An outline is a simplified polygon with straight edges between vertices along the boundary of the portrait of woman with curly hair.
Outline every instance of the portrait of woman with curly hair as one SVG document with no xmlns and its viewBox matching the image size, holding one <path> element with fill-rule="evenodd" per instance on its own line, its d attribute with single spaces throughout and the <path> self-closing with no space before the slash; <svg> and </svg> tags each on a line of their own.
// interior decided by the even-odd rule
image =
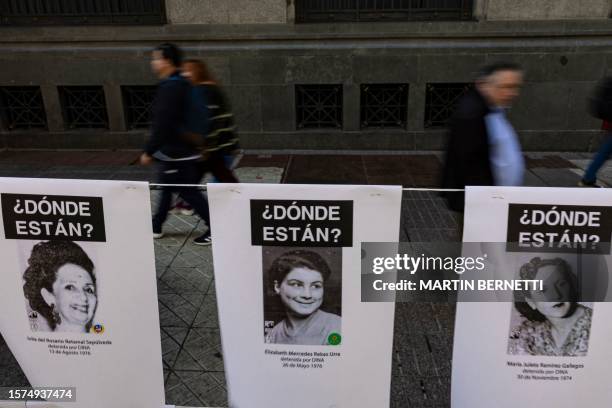
<svg viewBox="0 0 612 408">
<path fill-rule="evenodd" d="M 330 335 L 339 338 L 341 331 L 341 317 L 334 313 L 323 311 L 321 307 L 324 301 L 326 285 L 329 281 L 332 270 L 323 256 L 314 250 L 287 250 L 274 259 L 267 272 L 268 284 L 269 288 L 278 298 L 284 309 L 284 318 L 277 323 L 265 334 L 265 343 L 282 344 L 315 345 L 330 345 Z"/>
<path fill-rule="evenodd" d="M 94 265 L 87 253 L 77 244 L 71 241 L 47 241 L 38 243 L 32 249 L 23 277 L 24 283 L 23 287 L 25 296 L 32 311 L 45 319 L 50 331 L 61 332 L 88 332 L 92 324 L 98 303 Z"/>
<path fill-rule="evenodd" d="M 543 284 L 541 290 L 534 290 L 516 291 L 515 296 L 515 307 L 521 316 L 521 323 L 511 331 L 508 347 L 508 354 L 548 356 L 587 356 L 592 318 L 592 309 L 577 302 L 578 295 L 577 278 L 566 260 L 559 258 L 544 259 L 536 256 L 522 266 L 519 273 L 521 279 L 534 280 L 541 280 Z"/>
</svg>

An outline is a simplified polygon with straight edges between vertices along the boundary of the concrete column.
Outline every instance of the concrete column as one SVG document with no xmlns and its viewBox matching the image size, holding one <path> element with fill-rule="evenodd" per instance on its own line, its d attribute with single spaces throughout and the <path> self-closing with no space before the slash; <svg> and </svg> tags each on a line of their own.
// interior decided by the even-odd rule
<svg viewBox="0 0 612 408">
<path fill-rule="evenodd" d="M 126 131 L 126 124 L 123 103 L 121 91 L 121 87 L 117 84 L 113 84 L 105 83 L 104 88 L 105 98 L 110 130 L 119 132 Z"/>
<path fill-rule="evenodd" d="M 420 131 L 424 129 L 424 118 L 426 94 L 426 83 L 411 83 L 409 89 L 407 126 L 409 131 Z"/>
<path fill-rule="evenodd" d="M 359 131 L 361 126 L 360 109 L 360 86 L 357 84 L 343 84 L 343 130 L 348 131 Z"/>
<path fill-rule="evenodd" d="M 489 0 L 474 0 L 474 16 L 477 20 L 482 21 L 487 19 L 487 11 Z"/>
<path fill-rule="evenodd" d="M 297 0 L 286 0 L 287 4 L 287 23 L 290 24 L 294 24 L 295 22 L 295 15 L 296 11 L 295 6 L 295 1 Z"/>
<path fill-rule="evenodd" d="M 49 84 L 41 85 L 41 92 L 47 118 L 48 130 L 51 132 L 61 132 L 65 130 L 64 119 L 57 86 Z"/>
</svg>

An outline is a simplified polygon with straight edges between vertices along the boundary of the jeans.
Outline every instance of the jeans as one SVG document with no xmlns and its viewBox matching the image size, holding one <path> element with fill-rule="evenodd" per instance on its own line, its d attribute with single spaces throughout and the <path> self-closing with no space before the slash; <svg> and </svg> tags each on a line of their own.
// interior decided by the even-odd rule
<svg viewBox="0 0 612 408">
<path fill-rule="evenodd" d="M 207 225 L 210 229 L 210 222 L 209 207 L 207 198 L 201 191 L 196 188 L 190 187 L 164 187 L 161 192 L 161 196 L 153 219 L 153 232 L 161 232 L 161 227 L 167 218 L 172 202 L 172 193 L 176 192 L 185 201 L 192 206 L 194 210 Z M 201 176 L 199 165 L 196 160 L 168 162 L 163 161 L 158 163 L 158 182 L 161 184 L 199 184 Z"/>
<path fill-rule="evenodd" d="M 612 154 L 612 132 L 609 132 L 605 141 L 603 142 L 586 171 L 582 180 L 588 183 L 593 183 L 596 181 L 597 173 L 604 164 L 610 157 Z"/>
</svg>

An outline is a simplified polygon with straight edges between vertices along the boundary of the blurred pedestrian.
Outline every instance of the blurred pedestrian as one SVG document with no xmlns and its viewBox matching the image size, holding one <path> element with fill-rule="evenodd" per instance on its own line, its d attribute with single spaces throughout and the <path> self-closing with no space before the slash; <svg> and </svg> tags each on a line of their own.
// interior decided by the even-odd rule
<svg viewBox="0 0 612 408">
<path fill-rule="evenodd" d="M 235 183 L 239 181 L 233 173 L 233 169 L 239 149 L 239 144 L 233 115 L 227 98 L 205 63 L 196 59 L 191 59 L 184 62 L 182 69 L 182 75 L 191 82 L 196 95 L 193 99 L 206 104 L 208 121 L 206 137 L 195 133 L 193 143 L 197 145 L 202 153 L 202 159 L 199 164 L 201 179 L 208 171 L 213 175 L 213 182 Z M 193 209 L 179 198 L 174 205 L 172 212 L 187 215 L 193 215 Z"/>
<path fill-rule="evenodd" d="M 597 173 L 605 163 L 612 155 L 612 77 L 608 77 L 601 81 L 596 90 L 594 95 L 590 100 L 590 113 L 595 117 L 603 120 L 603 129 L 606 133 L 605 138 L 599 149 L 586 171 L 582 179 L 579 183 L 579 186 L 588 187 L 602 187 L 596 183 L 597 179 Z"/>
<path fill-rule="evenodd" d="M 239 144 L 233 115 L 227 98 L 204 62 L 196 59 L 185 60 L 183 67 L 183 74 L 202 95 L 202 99 L 206 100 L 208 111 L 208 131 L 204 139 L 199 142 L 204 157 L 202 171 L 211 172 L 216 181 L 224 183 L 234 183 L 238 181 L 232 171 L 233 163 L 239 148 Z"/>
<path fill-rule="evenodd" d="M 158 183 L 163 184 L 197 184 L 200 180 L 200 172 L 198 164 L 201 155 L 197 148 L 186 140 L 188 116 L 191 100 L 191 84 L 181 76 L 179 68 L 182 63 L 182 52 L 176 45 L 166 43 L 159 46 L 152 53 L 151 68 L 160 80 L 152 109 L 152 127 L 150 137 L 140 158 L 141 164 L 147 165 L 156 160 L 158 164 Z M 173 192 L 177 192 L 182 199 L 189 203 L 210 229 L 193 241 L 197 245 L 210 245 L 211 241 L 209 211 L 208 202 L 198 189 L 185 187 L 164 187 L 152 221 L 154 239 L 163 237 L 162 226 L 166 219 L 171 205 Z"/>
<path fill-rule="evenodd" d="M 445 159 L 442 184 L 443 188 L 462 189 L 470 185 L 493 186 L 522 186 L 525 169 L 524 161 L 519 140 L 515 131 L 506 116 L 506 111 L 518 96 L 523 82 L 523 73 L 520 66 L 513 63 L 499 62 L 483 68 L 476 79 L 474 89 L 467 92 L 460 100 L 450 121 L 449 136 Z M 450 208 L 456 211 L 464 211 L 464 193 L 446 193 L 446 197 Z"/>
</svg>

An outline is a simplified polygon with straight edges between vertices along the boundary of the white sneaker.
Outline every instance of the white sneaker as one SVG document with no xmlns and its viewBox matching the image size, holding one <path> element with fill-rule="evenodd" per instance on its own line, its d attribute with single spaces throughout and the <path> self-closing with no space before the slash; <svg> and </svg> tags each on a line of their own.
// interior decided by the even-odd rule
<svg viewBox="0 0 612 408">
<path fill-rule="evenodd" d="M 163 237 L 164 235 L 164 233 L 162 232 L 157 232 L 159 233 L 153 232 L 153 238 L 155 239 L 159 239 Z"/>
</svg>

